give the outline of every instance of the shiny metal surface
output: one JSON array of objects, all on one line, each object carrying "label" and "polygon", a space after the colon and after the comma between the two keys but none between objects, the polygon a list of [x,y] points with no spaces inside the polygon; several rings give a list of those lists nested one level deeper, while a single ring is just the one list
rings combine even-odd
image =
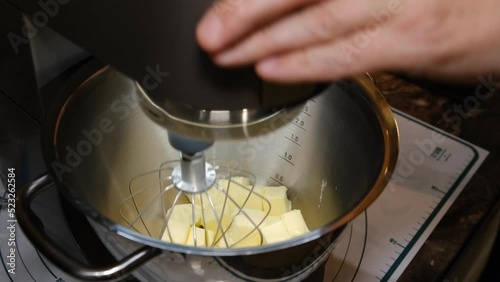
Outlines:
[{"label": "shiny metal surface", "polygon": [[[191,254],[225,256],[258,254],[295,246],[311,241],[345,224],[368,206],[383,190],[395,165],[398,151],[398,131],[392,112],[382,96],[366,78],[362,77],[333,84],[317,97],[298,109],[299,115],[283,127],[261,126],[255,128],[260,135],[243,139],[230,139],[218,141],[205,153],[207,158],[231,160],[242,170],[252,172],[257,178],[257,185],[276,185],[280,183],[288,187],[293,207],[301,210],[311,232],[307,234],[284,242],[253,248],[229,249],[197,248],[167,243],[143,234],[129,230],[119,212],[119,205],[129,195],[128,184],[132,177],[141,173],[157,169],[164,161],[178,158],[178,152],[169,146],[167,133],[162,126],[152,122],[139,105],[136,83],[110,67],[95,73],[82,84],[62,98],[63,106],[52,113],[46,124],[43,141],[45,158],[52,170],[52,176],[61,183],[62,191],[86,214],[120,235],[140,243],[167,250]],[[195,125],[191,130],[199,130]]]},{"label": "shiny metal surface", "polygon": [[141,106],[145,108],[145,113],[154,121],[166,129],[173,132],[178,135],[196,140],[212,142],[216,140],[254,137],[262,134],[262,130],[270,128],[273,129],[278,128],[290,122],[300,111],[301,107],[264,109],[265,108],[248,108],[237,110],[213,110],[194,108],[186,104],[176,103],[172,101],[163,102],[161,106],[154,102],[139,84],[135,84],[134,95]]},{"label": "shiny metal surface", "polygon": [[191,156],[183,153],[179,165],[175,167],[172,173],[173,182],[176,188],[188,193],[199,193],[204,191],[213,186],[216,178],[216,174],[212,165],[206,162],[203,152],[199,152]]}]

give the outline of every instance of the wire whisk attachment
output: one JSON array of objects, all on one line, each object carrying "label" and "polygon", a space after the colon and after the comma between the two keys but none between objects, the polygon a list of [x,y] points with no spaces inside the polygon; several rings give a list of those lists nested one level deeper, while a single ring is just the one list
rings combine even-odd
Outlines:
[{"label": "wire whisk attachment", "polygon": [[253,174],[236,168],[230,161],[218,161],[214,160],[206,163],[205,168],[208,177],[214,177],[213,185],[205,190],[193,192],[187,190],[179,185],[181,161],[171,161],[161,164],[159,169],[135,176],[130,182],[128,187],[129,195],[120,203],[120,214],[128,228],[143,234],[172,243],[198,247],[213,247],[228,248],[258,246],[264,244],[264,239],[260,227],[270,220],[271,202],[264,197],[260,186],[256,186],[257,180]]}]

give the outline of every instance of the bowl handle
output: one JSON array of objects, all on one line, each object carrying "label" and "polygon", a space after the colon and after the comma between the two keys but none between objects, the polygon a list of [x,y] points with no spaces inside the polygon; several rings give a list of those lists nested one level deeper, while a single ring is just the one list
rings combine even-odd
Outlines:
[{"label": "bowl handle", "polygon": [[31,201],[41,192],[53,185],[53,181],[47,174],[43,174],[18,191],[16,201],[16,216],[19,223],[25,234],[28,238],[39,251],[62,270],[79,279],[96,281],[103,280],[112,280],[123,277],[129,274],[138,267],[146,262],[162,253],[160,249],[147,246],[140,248],[131,254],[111,265],[94,267],[78,261],[71,257],[63,250],[39,228],[39,223],[36,216],[30,208]]}]

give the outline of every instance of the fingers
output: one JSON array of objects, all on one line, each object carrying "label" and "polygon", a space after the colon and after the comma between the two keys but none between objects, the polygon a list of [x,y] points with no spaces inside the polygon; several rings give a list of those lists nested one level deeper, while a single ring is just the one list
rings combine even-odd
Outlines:
[{"label": "fingers", "polygon": [[[396,44],[393,37],[388,36],[386,27],[401,10],[402,6],[399,0],[272,0],[220,0],[203,18],[197,30],[198,40],[202,47],[213,54],[217,63],[228,66],[252,63],[257,62],[256,69],[260,76],[266,79],[283,82],[291,82],[327,80],[333,80],[356,74],[363,71],[380,70],[384,68],[398,68],[403,61],[390,56]],[[219,6],[225,3],[230,6]]]},{"label": "fingers", "polygon": [[405,61],[404,51],[399,51],[392,40],[391,31],[389,28],[381,28],[380,33],[373,37],[369,37],[365,32],[361,30],[346,38],[326,43],[311,46],[272,57],[259,61],[256,66],[256,70],[260,76],[267,80],[282,82],[330,81],[343,78],[361,73],[361,72],[392,69],[395,70],[410,62]]},{"label": "fingers", "polygon": [[369,0],[337,0],[333,1],[325,1],[313,5],[299,12],[290,15],[270,25],[251,35],[246,39],[229,49],[215,56],[214,59],[219,65],[228,66],[247,64],[271,55],[311,45],[329,41],[353,32],[356,27],[373,19],[370,10]]},{"label": "fingers", "polygon": [[197,39],[201,46],[203,48],[209,52],[216,52],[227,46],[256,28],[263,25],[292,11],[311,3],[320,1],[322,0],[223,0],[219,0],[203,17],[198,26],[196,33]]}]

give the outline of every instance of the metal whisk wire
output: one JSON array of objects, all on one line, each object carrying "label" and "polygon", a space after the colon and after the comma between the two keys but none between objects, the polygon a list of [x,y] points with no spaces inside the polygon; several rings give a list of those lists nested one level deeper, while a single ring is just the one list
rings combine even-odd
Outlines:
[{"label": "metal whisk wire", "polygon": [[[143,215],[147,211],[152,207],[154,203],[154,198],[147,204],[145,209],[139,209],[139,205],[136,201],[136,197],[150,188],[155,186],[163,181],[173,179],[170,175],[166,176],[163,180],[161,177],[161,170],[172,170],[169,168],[159,168],[161,169],[154,170],[140,174],[134,177],[129,183],[129,189],[130,195],[123,200],[120,204],[120,214],[127,224],[129,229],[133,229],[138,232],[140,232],[134,225],[139,219],[149,236],[153,236],[149,230],[147,225],[144,221]],[[159,176],[159,181],[155,181],[151,183],[136,191],[134,191],[132,184],[139,179],[145,176],[153,174],[158,172]],[[131,219],[125,215],[125,204],[131,200],[137,214]],[[159,195],[162,195],[174,187],[173,183],[163,188],[160,185]],[[162,204],[163,209],[165,208]]]},{"label": "metal whisk wire", "polygon": [[[222,209],[218,210],[214,201],[208,190],[198,193],[189,194],[175,187],[171,174],[178,161],[170,161],[162,163],[159,169],[140,174],[133,178],[129,184],[129,195],[120,203],[120,214],[127,224],[127,227],[141,233],[146,233],[150,236],[159,239],[165,234],[170,242],[174,242],[172,233],[169,223],[172,217],[174,206],[183,201],[191,204],[191,229],[192,243],[197,248],[200,244],[201,236],[209,236],[197,229],[196,208],[195,204],[198,196],[201,207],[201,226],[206,227],[208,213],[211,212],[216,222],[216,228],[212,241],[202,240],[209,247],[216,247],[220,243],[227,247],[233,247],[244,241],[255,232],[259,233],[260,244],[263,244],[263,236],[259,228],[270,214],[271,203],[264,196],[254,191],[256,178],[253,174],[235,168],[229,160],[222,165],[218,164],[218,159],[209,161],[215,168],[217,180],[211,189],[215,189],[223,195]],[[230,241],[227,235],[234,222],[233,218],[225,227],[223,223],[224,216],[229,209],[229,203],[234,209],[231,216],[243,215],[249,221],[253,228],[247,235],[234,242]],[[265,216],[257,222],[245,211],[245,207],[251,196],[259,197],[265,207]],[[231,194],[231,189],[236,189],[234,185],[248,192],[245,199],[235,199]],[[233,176],[248,178],[251,185],[247,186],[232,180]],[[159,176],[152,181],[146,181],[146,185],[142,184],[144,180],[157,174]],[[168,193],[176,193],[172,201],[167,201]],[[228,180],[224,188],[217,181],[222,179]],[[161,228],[157,228],[158,217],[162,218]],[[130,204],[134,211],[132,217],[130,213]],[[140,197],[147,198],[141,201]],[[135,185],[140,185],[136,189]]]}]

